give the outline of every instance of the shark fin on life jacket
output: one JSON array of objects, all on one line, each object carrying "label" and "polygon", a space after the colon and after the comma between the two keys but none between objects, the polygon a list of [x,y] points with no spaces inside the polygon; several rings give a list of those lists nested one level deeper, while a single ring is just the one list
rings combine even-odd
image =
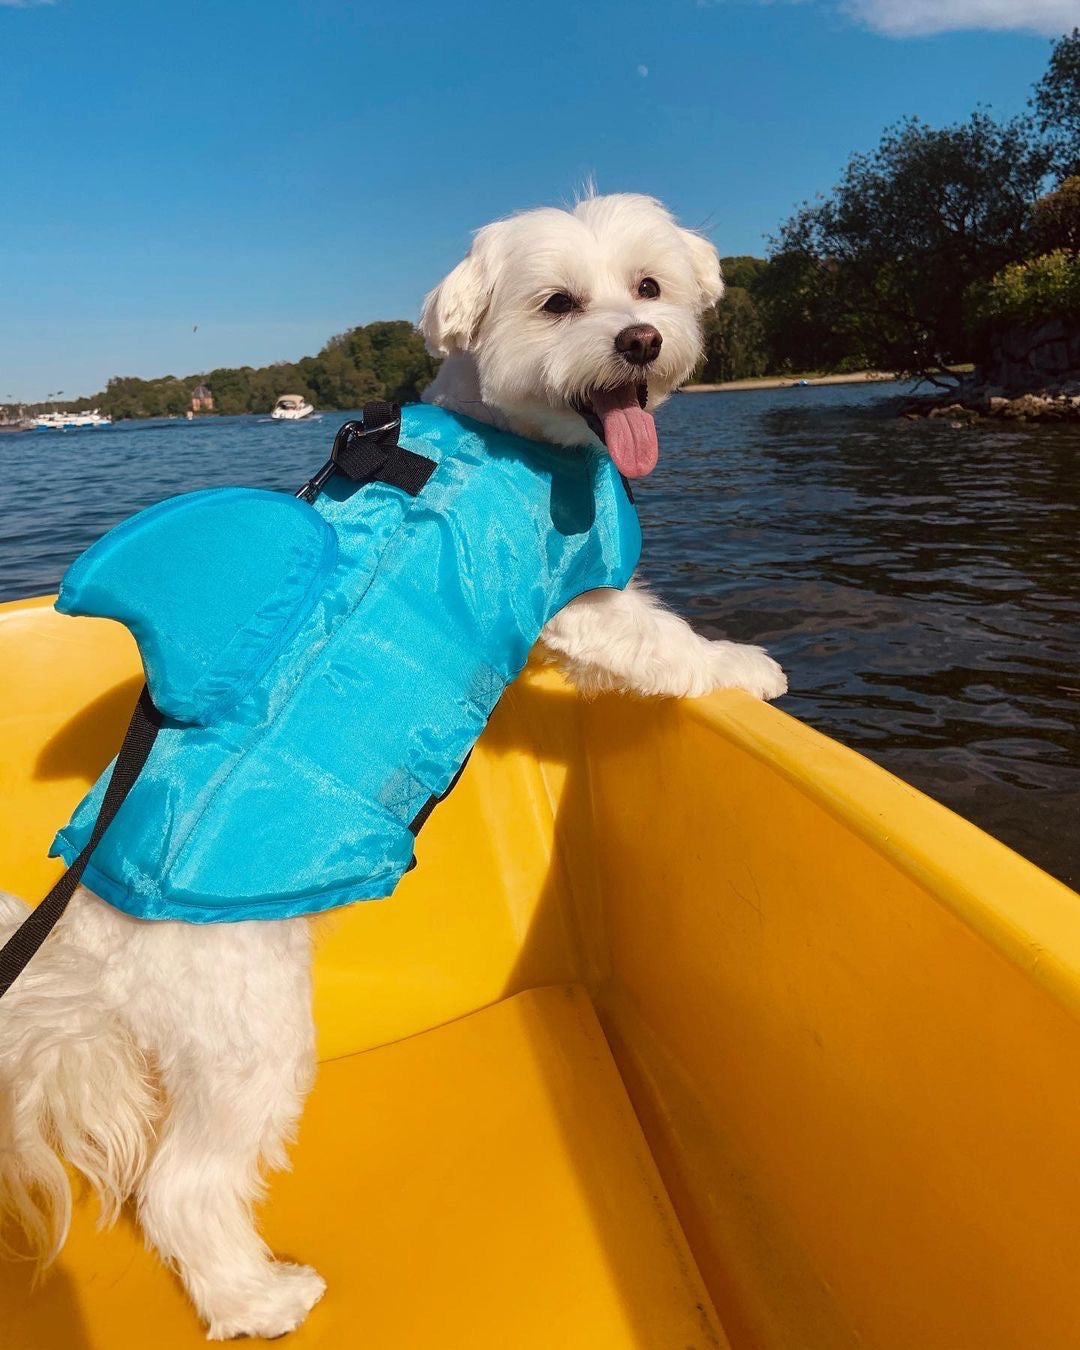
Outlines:
[{"label": "shark fin on life jacket", "polygon": [[336,565],[338,550],[334,532],[310,505],[280,493],[257,489],[227,488],[192,492],[164,501],[121,523],[75,560],[64,577],[56,606],[61,613],[109,618],[124,623],[137,641],[151,698],[165,716],[187,724],[206,725],[245,696],[308,616]]}]

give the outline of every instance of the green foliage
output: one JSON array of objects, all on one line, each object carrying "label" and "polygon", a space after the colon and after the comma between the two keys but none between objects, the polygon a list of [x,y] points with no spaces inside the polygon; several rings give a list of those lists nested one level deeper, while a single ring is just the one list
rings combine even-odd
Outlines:
[{"label": "green foliage", "polygon": [[1030,231],[1031,251],[1035,254],[1049,253],[1059,249],[1072,253],[1080,253],[1080,176],[1074,176],[1064,180],[1056,191],[1049,193],[1035,204]]},{"label": "green foliage", "polygon": [[[1028,219],[1046,173],[1046,152],[1025,120],[1001,124],[979,111],[965,123],[937,130],[913,118],[887,130],[875,152],[853,156],[831,197],[804,207],[781,228],[770,263],[782,270],[795,294],[785,299],[778,274],[766,287],[775,308],[771,331],[777,335],[783,358],[798,365],[812,363],[810,348],[821,342],[829,357],[859,353],[872,365],[913,373],[931,372],[966,358],[965,296],[969,288],[1025,254]],[[793,331],[784,336],[777,318],[792,322]]]},{"label": "green foliage", "polygon": [[1060,181],[1080,173],[1080,28],[1076,28],[1055,43],[1047,71],[1036,87],[1032,102],[1041,132],[1047,139],[1051,152],[1053,169]]},{"label": "green foliage", "polygon": [[862,353],[851,341],[821,292],[821,273],[812,260],[792,252],[768,260],[751,256],[729,257],[720,260],[727,285],[723,300],[704,317],[704,359],[694,377],[705,382],[724,382],[798,370],[852,370],[866,364]]},{"label": "green foliage", "polygon": [[95,404],[115,418],[181,415],[191,407],[191,392],[203,382],[212,390],[215,411],[224,414],[268,412],[282,393],[302,394],[316,406],[326,409],[356,409],[368,400],[386,398],[400,402],[414,401],[433,377],[438,364],[429,357],[416,330],[406,321],[383,321],[352,329],[330,339],[317,356],[263,367],[219,368],[205,373],[183,377],[168,376],[151,380],[128,377],[113,378]]},{"label": "green foliage", "polygon": [[836,268],[832,263],[790,243],[775,253],[755,282],[754,294],[763,315],[770,372],[855,369],[867,363],[858,334],[852,333],[836,282]]},{"label": "green foliage", "polygon": [[[982,110],[960,125],[935,130],[912,118],[886,131],[876,151],[853,157],[832,194],[802,207],[780,230],[766,267],[734,282],[749,289],[764,324],[769,370],[842,369],[870,365],[925,375],[963,361],[971,354],[973,314],[1007,312],[1006,295],[1016,294],[1017,311],[1030,315],[1043,297],[1050,307],[1069,303],[1071,270],[1060,260],[1009,273],[1010,281],[991,286],[991,279],[1035,254],[1076,253],[1080,245],[1080,28],[1054,45],[1049,66],[1032,99],[1035,118],[999,123]],[[1051,171],[1060,177],[1059,190],[1039,198]]]},{"label": "green foliage", "polygon": [[181,414],[191,407],[191,392],[200,382],[199,376],[183,380],[169,376],[148,381],[133,377],[115,377],[109,380],[105,393],[99,398],[98,407],[116,420],[131,417],[163,416]]},{"label": "green foliage", "polygon": [[750,291],[768,266],[767,260],[747,255],[725,257],[721,259],[722,274],[727,288],[735,287]]},{"label": "green foliage", "polygon": [[696,375],[697,379],[708,383],[751,378],[764,374],[768,368],[768,352],[762,314],[748,290],[741,286],[729,285],[723,300],[706,314],[704,323],[705,343],[704,360]]},{"label": "green foliage", "polygon": [[968,296],[968,316],[971,327],[979,332],[1013,322],[1032,322],[1048,317],[1080,317],[1080,254],[1061,249],[1025,261],[1008,265],[987,282],[974,286]]}]

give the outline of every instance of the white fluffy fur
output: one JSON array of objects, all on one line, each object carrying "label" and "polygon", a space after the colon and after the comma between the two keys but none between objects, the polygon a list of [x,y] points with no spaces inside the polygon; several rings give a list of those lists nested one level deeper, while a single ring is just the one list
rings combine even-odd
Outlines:
[{"label": "white fluffy fur", "polygon": [[[592,444],[593,436],[569,401],[592,387],[616,386],[627,381],[628,367],[614,349],[613,336],[628,325],[647,322],[660,330],[664,342],[658,358],[646,372],[650,407],[655,410],[690,373],[701,354],[700,314],[723,294],[717,250],[701,236],[678,226],[658,203],[644,196],[625,194],[587,198],[572,211],[537,209],[489,225],[477,232],[468,255],[426,299],[419,325],[433,354],[447,357],[425,399],[508,426],[521,434],[563,445]],[[581,313],[556,322],[541,307],[557,291],[569,292],[583,307]],[[637,285],[646,276],[659,282],[659,299],[638,298]]]},{"label": "white fluffy fur", "polygon": [[[304,919],[202,926],[134,920],[80,889],[60,926],[0,1006],[0,1215],[13,1216],[44,1261],[55,1255],[66,1233],[72,1203],[61,1156],[84,1174],[98,1191],[106,1223],[128,1196],[134,1199],[147,1241],[179,1273],[213,1339],[243,1335],[277,1336],[300,1325],[325,1288],[314,1270],[275,1261],[253,1226],[252,1207],[263,1187],[263,1167],[280,1167],[314,1073],[309,927]],[[661,330],[663,348],[646,375],[653,409],[691,372],[700,352],[699,314],[723,293],[717,254],[707,240],[682,228],[651,198],[624,195],[589,198],[572,211],[536,210],[488,226],[477,234],[470,253],[425,301],[421,326],[431,349],[447,357],[426,399],[535,438],[565,445],[589,445],[593,436],[569,401],[592,387],[615,387],[628,378],[612,339],[627,324],[647,322]],[[766,699],[784,692],[784,675],[760,648],[704,640],[645,591],[633,586],[625,592],[597,591],[572,603],[544,629],[545,650],[586,693],[618,688],[643,695],[696,696],[719,687],[740,687]],[[581,310],[556,322],[541,307],[554,291],[570,291]],[[26,916],[23,902],[0,895],[0,942]],[[659,299],[639,299],[636,287],[645,275],[659,281]]]},{"label": "white fluffy fur", "polygon": [[[254,1229],[251,1210],[263,1187],[261,1167],[286,1167],[286,1149],[314,1074],[314,1040],[310,1009],[310,939],[304,920],[205,926],[134,920],[79,888],[61,925],[0,1004],[0,1198],[42,1256],[50,1259],[63,1241],[70,1212],[68,1185],[57,1151],[88,1176],[104,1199],[103,1221],[113,1218],[122,1200],[133,1197],[147,1241],[180,1275],[215,1340],[243,1334],[274,1336],[298,1327],[325,1287],[310,1269],[274,1261]],[[0,941],[27,915],[23,903],[2,897]]]}]

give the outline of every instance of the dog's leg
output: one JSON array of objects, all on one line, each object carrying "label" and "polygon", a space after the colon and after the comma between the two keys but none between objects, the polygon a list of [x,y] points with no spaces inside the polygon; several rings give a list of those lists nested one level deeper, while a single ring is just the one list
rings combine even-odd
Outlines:
[{"label": "dog's leg", "polygon": [[275,1261],[254,1227],[251,1204],[262,1193],[261,1165],[287,1166],[284,1146],[297,1121],[313,1073],[314,1055],[310,1000],[310,943],[305,920],[178,926],[186,932],[161,936],[171,945],[161,971],[151,968],[154,1002],[139,1019],[151,1038],[169,1105],[159,1144],[139,1188],[139,1215],[147,1239],[180,1274],[214,1340],[243,1335],[279,1336],[300,1325],[326,1286],[312,1269]]},{"label": "dog's leg", "polygon": [[[66,1236],[72,1210],[71,1187],[62,1158],[83,1173],[100,1196],[103,1222],[111,1223],[135,1187],[149,1154],[158,1108],[148,1064],[124,1019],[125,995],[110,983],[106,955],[115,925],[106,906],[80,889],[60,925],[12,986],[0,1007],[0,1222],[9,1211],[43,1264],[55,1258]],[[0,943],[6,941],[31,912],[23,902],[0,891]]]},{"label": "dog's leg", "polygon": [[788,685],[780,666],[759,647],[703,638],[651,594],[632,583],[623,591],[607,589],[590,592],[571,602],[545,626],[540,640],[567,674],[586,694],[618,689],[653,696],[696,697],[720,688],[741,688],[759,698],[772,699],[784,694]]}]

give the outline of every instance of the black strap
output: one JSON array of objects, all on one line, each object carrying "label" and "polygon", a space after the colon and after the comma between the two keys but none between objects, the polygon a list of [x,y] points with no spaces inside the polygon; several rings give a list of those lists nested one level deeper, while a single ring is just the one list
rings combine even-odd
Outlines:
[{"label": "black strap", "polygon": [[[0,949],[0,999],[26,967],[63,914],[90,859],[145,764],[161,724],[161,715],[144,687],[134,711],[107,786],[99,813],[86,845],[53,888]],[[400,408],[394,403],[380,402],[365,404],[362,421],[345,422],[336,435],[331,458],[296,495],[313,502],[333,473],[340,471],[355,481],[382,481],[416,497],[436,467],[436,462],[399,446]],[[417,830],[439,799],[431,800],[412,824]]]},{"label": "black strap", "polygon": [[[407,827],[414,836],[418,834],[427,821],[437,805],[446,799],[457,785],[471,757],[470,749],[445,790],[440,794],[432,794],[425,802]],[[415,864],[414,860],[410,867]]]},{"label": "black strap", "polygon": [[85,846],[45,898],[31,913],[0,950],[0,999],[5,994],[27,965],[63,914],[94,851],[137,778],[149,755],[161,724],[161,716],[144,686],[134,711],[112,771],[93,830]]},{"label": "black strap", "polygon": [[436,467],[436,461],[397,445],[400,428],[400,408],[395,403],[373,402],[364,405],[363,420],[345,422],[336,435],[330,459],[296,495],[310,502],[314,501],[332,474],[340,471],[352,480],[362,482],[379,481],[400,489],[414,497],[419,494]]}]

